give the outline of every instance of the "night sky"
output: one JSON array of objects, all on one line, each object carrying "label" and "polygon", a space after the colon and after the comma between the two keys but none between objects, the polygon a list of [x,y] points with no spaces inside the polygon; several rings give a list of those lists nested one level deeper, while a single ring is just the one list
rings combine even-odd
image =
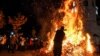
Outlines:
[{"label": "night sky", "polygon": [[54,0],[56,1],[50,0],[45,1],[43,0],[0,0],[0,8],[4,10],[7,15],[14,15],[19,12],[21,12],[27,15],[34,13],[33,11],[34,3],[40,4],[41,3],[43,4],[39,6],[42,6],[44,5],[44,7],[46,3],[52,4],[50,3],[55,4],[62,2],[59,0]]},{"label": "night sky", "polygon": [[[32,29],[34,25],[35,30],[38,31],[41,29],[41,25],[36,21],[40,18],[45,17],[47,16],[47,18],[49,14],[50,15],[49,13],[48,15],[48,11],[52,13],[54,11],[49,8],[53,8],[51,7],[55,8],[55,10],[59,8],[61,4],[61,0],[44,0],[46,1],[42,0],[0,0],[0,9],[3,10],[5,17],[5,19],[9,19],[6,17],[11,16],[13,16],[11,17],[18,15],[16,14],[21,13],[27,17],[28,17],[28,20],[22,27],[24,31],[29,32],[32,30]],[[98,0],[96,0],[96,5],[100,8],[100,5]],[[99,16],[100,14],[100,9],[99,10]]]},{"label": "night sky", "polygon": [[[38,9],[33,10],[35,9],[34,8],[34,7],[37,8],[35,7],[34,3],[35,3],[39,4],[42,8],[42,10],[46,10],[44,11],[49,10],[45,8],[49,6],[50,8],[52,5],[56,8],[60,6],[57,4],[61,3],[61,0],[46,0],[48,1],[40,0],[0,0],[0,9],[2,9],[5,14],[5,15],[10,16],[8,15],[13,16],[14,16],[18,13],[20,12],[27,16],[32,15],[36,15],[34,16],[38,15],[36,14],[37,12],[37,10],[35,14],[35,12],[33,12]],[[99,8],[100,6],[99,2],[100,1],[96,0],[96,4]],[[99,11],[100,12],[100,8]],[[40,4],[41,3],[43,4]],[[45,4],[46,4],[46,5],[45,6]],[[47,5],[48,4],[50,5]],[[99,13],[99,14],[100,14],[100,13]]]},{"label": "night sky", "polygon": [[25,33],[30,33],[33,27],[34,27],[37,32],[39,32],[40,28],[41,30],[41,25],[37,22],[40,18],[44,18],[49,16],[51,12],[52,14],[53,10],[51,8],[53,7],[55,10],[59,8],[60,6],[61,0],[45,0],[47,1],[41,0],[0,0],[0,9],[3,11],[5,18],[3,18],[7,20],[8,18],[8,16],[15,17],[13,16],[17,16],[18,13],[22,13],[21,14],[26,16],[28,18],[27,22],[23,25],[22,26],[22,31],[27,32]]},{"label": "night sky", "polygon": [[[47,3],[52,4],[55,6],[56,6],[56,4],[61,2],[61,0],[53,0],[55,1],[51,0],[45,1],[42,0],[0,0],[0,8],[3,9],[3,10],[6,15],[12,15],[13,16],[20,12],[26,15],[29,15],[34,14],[34,10],[33,9],[34,5],[32,4],[37,3],[39,3],[37,4],[42,3],[42,7],[44,4],[44,6],[46,5],[43,3],[47,2],[45,3],[49,4]],[[99,8],[100,6],[99,2],[100,1],[96,0],[96,4]],[[40,6],[41,6],[41,5],[40,4]],[[45,9],[45,8],[44,7],[44,9]],[[99,11],[100,13],[100,10]]]}]

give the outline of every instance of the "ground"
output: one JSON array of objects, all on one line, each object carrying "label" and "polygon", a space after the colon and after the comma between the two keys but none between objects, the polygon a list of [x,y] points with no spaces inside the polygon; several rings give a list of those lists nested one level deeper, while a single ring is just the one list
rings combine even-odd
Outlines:
[{"label": "ground", "polygon": [[[0,52],[0,56],[39,56],[35,54],[34,51],[27,50],[25,51],[16,51],[13,53],[9,52],[11,53],[9,53],[5,50]],[[100,53],[95,54],[97,55],[93,55],[96,56],[100,56]],[[51,56],[49,55],[38,55],[41,56]],[[39,52],[37,51],[36,51],[37,53]]]},{"label": "ground", "polygon": [[0,54],[0,56],[32,56],[33,55],[34,56],[32,52],[33,51],[17,51],[13,53],[10,52],[9,54],[7,51],[1,51]]}]

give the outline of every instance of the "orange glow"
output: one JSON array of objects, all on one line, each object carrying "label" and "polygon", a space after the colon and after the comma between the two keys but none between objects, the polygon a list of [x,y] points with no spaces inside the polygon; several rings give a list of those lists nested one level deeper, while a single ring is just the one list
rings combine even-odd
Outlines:
[{"label": "orange glow", "polygon": [[23,15],[19,15],[17,18],[16,16],[14,21],[10,16],[9,19],[9,23],[12,24],[14,30],[16,30],[20,29],[21,25],[25,24],[27,20],[27,18]]},{"label": "orange glow", "polygon": [[90,36],[87,32],[87,51],[91,53],[93,53],[94,49],[93,51],[93,47],[90,40]]},{"label": "orange glow", "polygon": [[2,10],[0,10],[0,28],[3,28],[5,24],[4,15]]},{"label": "orange glow", "polygon": [[54,43],[53,44],[54,34],[50,39],[49,35],[50,37],[50,33],[48,33],[49,41],[48,40],[49,44],[48,49],[46,52],[46,53],[52,51]]},{"label": "orange glow", "polygon": [[62,55],[60,56],[93,56],[93,50],[94,52],[93,48],[93,44],[92,46],[90,39],[91,38],[89,34],[86,32],[85,32],[84,28],[83,24],[84,26],[84,22],[83,22],[85,18],[84,19],[83,12],[80,2],[77,0],[64,0],[63,2],[63,6],[57,11],[60,13],[64,12],[62,13],[64,13],[64,18],[63,16],[62,21],[57,21],[62,23],[60,24],[61,23],[56,23],[57,20],[53,23],[55,27],[53,28],[56,30],[51,30],[51,32],[47,34],[47,35],[49,39],[48,38],[49,42],[48,40],[49,46],[48,44],[46,52],[49,52],[53,50],[53,46],[54,44],[53,40],[56,32],[55,31],[62,25],[65,27],[63,28],[67,30],[64,30],[65,36],[63,41],[62,42]]},{"label": "orange glow", "polygon": [[[90,43],[90,38],[89,34],[87,34],[84,32],[83,21],[85,18],[83,17],[82,8],[80,5],[78,0],[66,0],[64,1],[64,5],[63,9],[62,6],[59,10],[59,12],[64,12],[65,14],[64,18],[63,16],[63,21],[62,21],[64,25],[64,28],[68,30],[64,31],[64,32],[66,36],[64,40],[63,41],[62,48],[63,46],[62,51],[62,56],[67,56],[65,55],[69,56],[71,55],[74,56],[83,56],[88,53],[88,51],[90,52],[89,56],[92,56],[93,52],[93,49],[91,43],[90,45],[91,41]],[[88,45],[83,45],[86,44]],[[66,52],[67,50],[67,54]],[[85,53],[86,51],[87,53]],[[86,47],[88,48],[85,48]]]},{"label": "orange glow", "polygon": [[5,34],[2,38],[1,42],[0,43],[0,44],[5,45],[7,40],[6,35]]},{"label": "orange glow", "polygon": [[52,27],[51,32],[50,31],[47,35],[48,39],[48,43],[46,51],[46,53],[51,52],[52,52],[54,43],[54,41],[53,43],[55,35],[57,28],[57,23],[56,25],[55,21],[51,22],[53,23]]},{"label": "orange glow", "polygon": [[[82,40],[85,40],[85,38],[83,38],[83,32],[82,31],[83,31],[83,22],[82,22],[82,17],[80,16],[80,14],[79,14],[79,6],[77,5],[75,8],[70,9],[70,4],[74,2],[73,0],[68,0],[64,2],[64,4],[65,6],[64,9],[61,9],[61,11],[65,12],[65,15],[63,19],[64,27],[65,27],[65,29],[67,29],[67,31],[64,31],[66,35],[66,39],[64,40],[64,42],[63,42],[64,44],[63,44],[63,47],[65,45],[66,42],[72,43],[70,44],[77,45],[80,44],[80,43]],[[74,12],[73,10],[75,10]],[[73,11],[73,12],[72,12]]]}]

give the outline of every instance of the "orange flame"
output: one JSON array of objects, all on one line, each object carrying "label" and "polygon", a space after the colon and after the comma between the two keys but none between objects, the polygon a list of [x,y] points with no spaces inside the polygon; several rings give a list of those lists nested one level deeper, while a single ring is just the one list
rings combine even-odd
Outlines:
[{"label": "orange flame", "polygon": [[53,23],[51,30],[52,31],[47,33],[48,40],[48,44],[46,48],[48,49],[45,50],[45,54],[46,53],[52,52],[54,43],[53,41],[54,39],[57,28],[57,23],[56,25],[55,21],[52,21],[52,25]]},{"label": "orange flame", "polygon": [[[76,56],[82,56],[86,54],[84,54],[85,52],[85,47],[88,47],[86,49],[86,53],[88,51],[92,54],[93,54],[93,49],[90,41],[90,37],[89,34],[85,34],[84,32],[83,23],[84,18],[83,17],[82,8],[81,8],[78,0],[65,0],[64,3],[64,8],[59,9],[59,12],[64,12],[65,14],[64,18],[63,16],[63,21],[62,21],[64,25],[64,28],[68,30],[66,31],[64,31],[66,36],[66,37],[63,41],[62,48],[63,46],[62,51],[62,56],[66,56],[64,55],[71,56],[69,55]],[[88,45],[82,46],[81,42],[82,44],[82,42]],[[68,48],[72,51],[70,52],[69,53]],[[68,51],[67,53],[64,52]],[[91,56],[92,56],[92,55],[88,55]],[[78,48],[80,49],[77,49]]]},{"label": "orange flame", "polygon": [[[66,35],[66,39],[64,40],[64,43],[66,43],[66,42],[70,42],[71,44],[73,44],[73,45],[78,45],[80,43],[80,41],[84,40],[84,38],[81,37],[84,35],[82,33],[83,33],[82,30],[83,30],[83,22],[82,22],[82,17],[80,16],[80,14],[79,14],[79,6],[76,6],[75,8],[72,6],[72,8],[70,9],[71,6],[71,3],[75,3],[75,1],[72,0],[68,0],[64,2],[65,7],[64,7],[65,8],[60,10],[60,12],[65,12],[65,15],[63,19],[64,27],[65,27],[65,29],[67,29],[67,31],[64,31]],[[65,44],[62,44],[65,45]],[[73,10],[74,10],[74,11]],[[73,12],[72,11],[73,11]]]},{"label": "orange flame", "polygon": [[[63,21],[61,21],[63,24],[65,29],[68,29],[64,31],[65,35],[65,37],[62,44],[62,56],[86,56],[88,53],[88,56],[93,56],[93,50],[94,52],[93,48],[93,44],[92,46],[90,39],[90,35],[85,33],[84,31],[83,22],[84,18],[82,8],[80,5],[78,0],[64,0],[64,5],[63,3],[64,6],[59,9],[59,13],[63,13],[62,12],[65,14],[63,18]],[[49,42],[49,43],[47,51],[50,51],[54,49],[52,49],[54,42],[53,44],[54,35],[55,37],[55,32],[51,32],[54,34],[51,36],[51,39],[50,37],[48,42]],[[59,24],[55,24],[54,26],[59,26]],[[49,38],[50,36],[50,35],[49,33],[48,36]],[[58,27],[55,27],[56,30]]]},{"label": "orange flame", "polygon": [[86,34],[87,38],[87,51],[91,53],[93,53],[94,50],[92,49],[94,49],[91,43],[90,39],[90,35],[88,33]]}]

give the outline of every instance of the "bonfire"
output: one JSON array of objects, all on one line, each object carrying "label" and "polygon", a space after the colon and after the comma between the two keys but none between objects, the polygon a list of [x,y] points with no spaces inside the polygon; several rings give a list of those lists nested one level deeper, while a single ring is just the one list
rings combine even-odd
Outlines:
[{"label": "bonfire", "polygon": [[43,48],[40,50],[43,54],[43,50],[45,54],[44,56],[47,54],[49,54],[46,56],[53,56],[53,51],[54,39],[56,31],[57,30],[59,25],[63,25],[65,30],[64,29],[65,36],[63,41],[62,42],[62,52],[61,56],[95,56],[93,55],[94,53],[94,47],[92,43],[91,42],[91,35],[85,30],[84,23],[85,25],[84,21],[86,18],[84,16],[84,12],[82,2],[81,4],[79,0],[63,0],[63,3],[62,3],[60,8],[58,10],[59,13],[63,13],[64,15],[62,19],[62,20],[59,21],[55,20],[52,22],[53,26],[53,29],[51,29],[51,32],[47,33],[48,40],[49,38],[48,44],[46,48]]}]

